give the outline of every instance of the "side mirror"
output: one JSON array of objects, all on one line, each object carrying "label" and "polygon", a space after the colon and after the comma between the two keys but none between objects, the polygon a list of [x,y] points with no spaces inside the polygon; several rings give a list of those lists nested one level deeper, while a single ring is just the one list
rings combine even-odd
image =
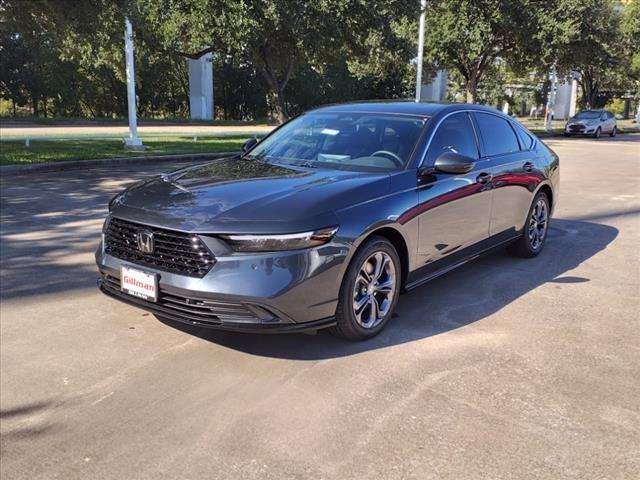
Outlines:
[{"label": "side mirror", "polygon": [[242,152],[243,154],[247,152],[253,148],[258,142],[258,139],[254,137],[248,140],[243,144],[242,148]]},{"label": "side mirror", "polygon": [[470,172],[475,167],[475,161],[471,158],[464,155],[449,151],[443,153],[435,159],[434,170],[438,172],[453,174],[462,174]]}]

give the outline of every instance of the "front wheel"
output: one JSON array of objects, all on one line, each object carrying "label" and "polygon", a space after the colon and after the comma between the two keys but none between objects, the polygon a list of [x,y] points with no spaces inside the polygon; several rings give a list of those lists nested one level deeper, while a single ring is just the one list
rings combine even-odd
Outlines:
[{"label": "front wheel", "polygon": [[599,138],[601,135],[601,129],[599,126],[593,134],[593,138]]},{"label": "front wheel", "polygon": [[615,137],[617,133],[617,128],[615,125],[612,130],[609,135],[611,136],[609,137]]},{"label": "front wheel", "polygon": [[535,197],[530,208],[525,225],[522,237],[513,244],[509,246],[509,252],[517,256],[525,258],[531,258],[537,256],[543,249],[548,233],[550,207],[548,197],[544,192],[539,192]]},{"label": "front wheel", "polygon": [[382,237],[374,236],[367,240],[357,251],[348,267],[341,286],[339,300],[336,312],[336,326],[331,328],[331,332],[337,336],[350,340],[363,340],[377,335],[386,325],[394,312],[400,291],[401,275],[401,264],[398,254],[392,243]]}]

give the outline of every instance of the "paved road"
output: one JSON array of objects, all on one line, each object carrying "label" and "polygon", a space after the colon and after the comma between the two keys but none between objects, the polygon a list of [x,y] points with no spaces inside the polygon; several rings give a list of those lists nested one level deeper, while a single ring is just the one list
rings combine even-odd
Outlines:
[{"label": "paved road", "polygon": [[2,180],[1,427],[1,475],[3,479],[93,479],[228,478],[261,479],[315,478],[336,479],[461,478],[633,479],[640,470],[640,137],[621,136],[614,140],[567,139],[548,141],[562,158],[562,194],[545,252],[536,260],[517,260],[499,252],[402,297],[398,317],[378,339],[354,345],[325,335],[261,336],[214,333],[161,322],[147,314],[104,297],[96,291],[92,257],[108,198],[130,181],[153,172],[149,166],[46,174]]}]

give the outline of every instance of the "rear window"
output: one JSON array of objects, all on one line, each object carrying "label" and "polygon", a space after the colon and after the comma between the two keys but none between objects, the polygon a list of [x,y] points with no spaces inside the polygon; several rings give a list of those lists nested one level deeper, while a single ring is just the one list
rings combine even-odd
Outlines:
[{"label": "rear window", "polygon": [[501,118],[497,115],[481,113],[475,113],[475,117],[482,137],[486,156],[491,156],[511,153],[520,151],[520,146],[515,133],[508,120]]}]

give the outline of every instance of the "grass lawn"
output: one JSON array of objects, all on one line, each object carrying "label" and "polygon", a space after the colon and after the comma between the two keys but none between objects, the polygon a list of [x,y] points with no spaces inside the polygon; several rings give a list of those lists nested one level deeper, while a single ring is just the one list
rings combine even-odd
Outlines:
[{"label": "grass lawn", "polygon": [[143,138],[143,142],[146,147],[144,151],[129,151],[124,149],[121,140],[101,139],[71,140],[48,140],[44,141],[32,140],[29,147],[25,146],[24,142],[12,141],[0,141],[0,165],[43,163],[76,160],[86,160],[107,158],[128,157],[147,155],[161,155],[195,153],[238,152],[247,137],[234,137],[216,138],[204,137],[194,141],[193,137],[168,137],[166,138]]}]

